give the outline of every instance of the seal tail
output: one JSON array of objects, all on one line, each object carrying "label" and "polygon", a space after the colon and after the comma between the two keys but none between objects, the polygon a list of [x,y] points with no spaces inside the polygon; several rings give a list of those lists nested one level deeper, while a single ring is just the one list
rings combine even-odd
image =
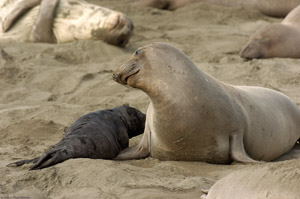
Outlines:
[{"label": "seal tail", "polygon": [[17,167],[21,166],[25,164],[29,164],[31,163],[35,164],[40,158],[41,157],[37,157],[32,159],[26,160],[22,160],[11,163],[6,166],[11,167]]},{"label": "seal tail", "polygon": [[44,153],[34,164],[30,169],[31,170],[43,169],[44,168],[49,167],[62,162],[66,160],[71,158],[69,153],[67,152],[66,147],[56,147],[58,148],[54,148]]}]

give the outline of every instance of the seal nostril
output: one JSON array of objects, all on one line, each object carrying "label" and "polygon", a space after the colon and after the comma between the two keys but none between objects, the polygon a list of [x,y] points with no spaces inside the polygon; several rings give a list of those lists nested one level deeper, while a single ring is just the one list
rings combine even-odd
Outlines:
[{"label": "seal nostril", "polygon": [[115,73],[114,72],[112,76],[113,80],[117,81],[119,79],[119,75],[118,75]]},{"label": "seal nostril", "polygon": [[125,42],[125,40],[120,40],[118,44],[119,46],[123,46]]}]

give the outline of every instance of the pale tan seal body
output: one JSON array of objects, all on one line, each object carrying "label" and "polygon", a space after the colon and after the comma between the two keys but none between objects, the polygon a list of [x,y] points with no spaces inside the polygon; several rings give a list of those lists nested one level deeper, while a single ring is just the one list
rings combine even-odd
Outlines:
[{"label": "pale tan seal body", "polygon": [[130,60],[122,65],[114,72],[113,77],[117,82],[142,90],[150,97],[151,101],[147,111],[145,131],[139,144],[121,152],[117,158],[121,160],[141,158],[149,156],[162,160],[173,160],[202,161],[214,163],[228,163],[232,161],[245,162],[252,162],[256,160],[271,161],[290,151],[300,136],[300,110],[288,97],[280,93],[266,88],[245,86],[233,86],[219,81],[198,69],[186,55],[177,49],[165,43],[154,43],[137,50]]},{"label": "pale tan seal body", "polygon": [[0,2],[0,42],[11,41],[60,43],[70,42],[76,40],[103,40],[111,44],[122,46],[126,45],[130,38],[133,32],[133,25],[130,19],[125,14],[92,4],[90,4],[82,0],[5,0]]},{"label": "pale tan seal body", "polygon": [[262,0],[264,1],[258,0],[136,0],[134,3],[139,6],[148,6],[157,8],[162,9],[171,10],[175,10],[188,4],[196,2],[204,2],[217,5],[225,6],[238,7],[251,8],[259,10],[262,13],[268,16],[277,17],[283,17],[287,15],[291,10],[300,4],[300,0]]},{"label": "pale tan seal body", "polygon": [[211,188],[206,197],[205,195],[201,196],[201,199],[300,199],[300,169],[300,160],[294,160],[292,161],[288,161],[277,163],[270,163],[263,165],[255,165],[249,168],[240,170],[228,175],[215,183]]},{"label": "pale tan seal body", "polygon": [[240,53],[241,57],[249,59],[258,58],[286,57],[287,58],[300,58],[300,5],[299,5],[289,13],[281,23],[275,23],[267,25],[257,30],[255,34],[251,37],[249,41]]}]

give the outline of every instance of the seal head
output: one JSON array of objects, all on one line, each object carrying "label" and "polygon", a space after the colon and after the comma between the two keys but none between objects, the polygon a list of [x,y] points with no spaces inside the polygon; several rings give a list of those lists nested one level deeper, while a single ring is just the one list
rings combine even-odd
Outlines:
[{"label": "seal head", "polygon": [[299,48],[299,44],[296,40],[294,35],[298,35],[299,31],[292,27],[286,25],[275,23],[277,24],[271,24],[261,28],[251,37],[249,41],[240,53],[240,57],[247,59],[253,59],[277,57],[300,57],[296,50]]},{"label": "seal head", "polygon": [[137,87],[136,83],[137,84],[136,80],[139,75],[138,73],[140,72],[141,68],[144,68],[145,62],[143,61],[144,55],[143,49],[141,47],[139,50],[138,48],[132,56],[132,59],[128,62],[125,63],[119,67],[118,68],[113,74],[113,79],[119,83],[124,85],[128,85],[133,87],[135,88]]},{"label": "seal head", "polygon": [[[100,27],[100,26],[97,28],[92,30],[91,35],[96,39],[102,39],[106,42],[110,44],[120,46],[122,47],[126,45],[133,34],[134,26],[131,20],[125,15],[121,13],[115,12],[113,12],[113,13],[109,15],[105,22],[105,27]],[[98,24],[102,25],[102,22]]]}]

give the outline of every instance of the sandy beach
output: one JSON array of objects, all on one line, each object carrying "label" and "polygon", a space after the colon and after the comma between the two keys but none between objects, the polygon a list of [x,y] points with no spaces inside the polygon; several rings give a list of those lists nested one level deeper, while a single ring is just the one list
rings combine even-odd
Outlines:
[{"label": "sandy beach", "polygon": [[[300,106],[300,59],[277,58],[247,61],[240,58],[239,53],[250,37],[258,28],[266,24],[282,21],[282,19],[267,17],[255,10],[223,7],[199,3],[192,4],[174,11],[167,11],[144,7],[135,7],[130,4],[130,0],[89,0],[89,2],[123,12],[131,18],[135,26],[134,34],[125,48],[113,46],[100,41],[79,41],[63,44],[23,43],[0,43],[0,177],[0,198],[54,199],[85,198],[90,199],[103,198],[107,199],[130,198],[150,199],[157,198],[200,198],[201,189],[208,189],[219,179],[238,169],[243,169],[253,166],[245,164],[217,165],[198,162],[161,161],[151,158],[141,160],[121,161],[82,159],[72,159],[49,168],[28,172],[30,165],[19,167],[5,167],[11,162],[23,159],[29,159],[39,156],[62,138],[66,128],[82,115],[92,111],[111,108],[127,103],[145,113],[150,100],[142,91],[120,85],[111,79],[112,73],[122,62],[126,61],[137,48],[156,41],[167,42],[181,49],[202,70],[220,80],[233,85],[246,85],[267,87],[284,93]],[[129,140],[131,145],[137,143],[141,136]]]}]

